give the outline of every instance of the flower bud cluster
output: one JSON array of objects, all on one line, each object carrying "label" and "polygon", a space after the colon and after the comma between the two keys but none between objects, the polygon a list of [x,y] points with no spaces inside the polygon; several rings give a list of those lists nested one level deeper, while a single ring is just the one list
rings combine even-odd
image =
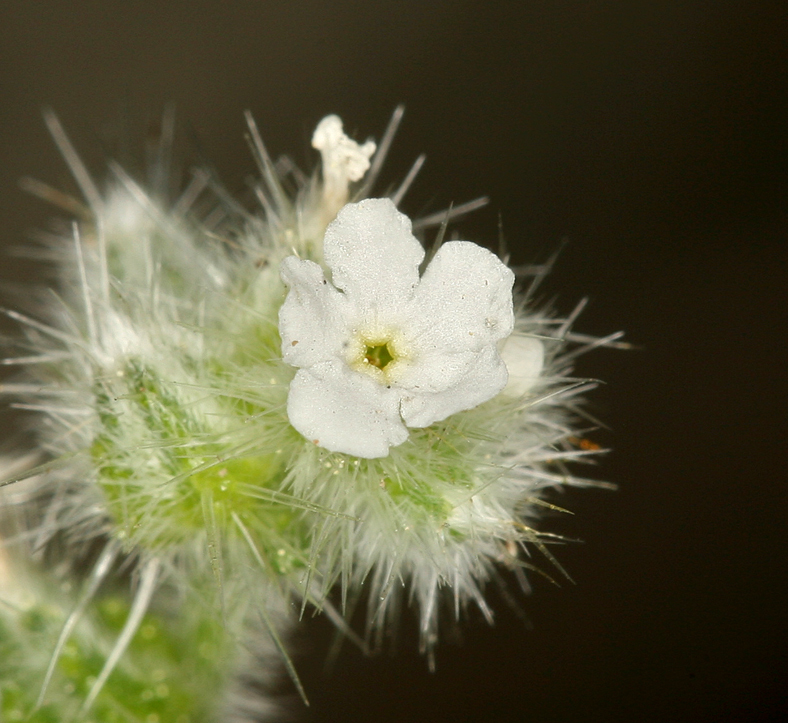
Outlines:
[{"label": "flower bud cluster", "polygon": [[[86,220],[48,241],[59,271],[57,297],[34,315],[9,312],[23,332],[4,363],[20,368],[19,380],[2,388],[36,416],[40,465],[6,480],[6,485],[28,476],[23,503],[34,510],[29,532],[40,548],[54,541],[76,551],[104,545],[109,554],[135,560],[149,590],[130,605],[141,612],[169,589],[214,611],[235,641],[261,620],[287,660],[280,637],[288,606],[315,605],[344,627],[341,614],[366,590],[368,633],[382,633],[404,600],[417,604],[425,650],[436,643],[441,599],[447,597],[457,612],[473,602],[491,619],[483,588],[500,566],[521,575],[534,548],[546,554],[551,537],[535,527],[549,489],[592,483],[569,472],[565,464],[590,454],[576,446],[579,396],[592,385],[570,377],[572,358],[593,340],[572,337],[570,323],[535,309],[503,259],[468,241],[437,242],[428,265],[413,223],[397,209],[407,184],[389,198],[368,198],[382,161],[373,142],[358,144],[343,133],[340,119],[331,115],[320,123],[312,141],[322,156],[322,174],[307,178],[288,160],[273,163],[250,116],[248,129],[261,180],[253,187],[260,207],[252,211],[231,198],[207,172],[200,171],[175,203],[150,195],[118,167],[106,191],[96,189],[56,120],[49,123],[86,196]],[[338,589],[338,610],[329,596]]]}]

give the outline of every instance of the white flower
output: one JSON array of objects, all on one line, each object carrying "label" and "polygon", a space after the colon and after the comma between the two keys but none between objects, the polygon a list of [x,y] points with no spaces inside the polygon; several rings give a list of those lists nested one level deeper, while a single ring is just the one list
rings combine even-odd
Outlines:
[{"label": "white flower", "polygon": [[315,129],[312,139],[312,146],[321,152],[323,179],[323,199],[332,209],[331,219],[348,200],[349,184],[362,178],[370,166],[370,158],[376,150],[376,144],[370,140],[361,145],[350,138],[344,133],[342,120],[336,115],[330,115],[323,118]]},{"label": "white flower", "polygon": [[287,409],[290,422],[302,435],[328,450],[366,458],[386,457],[390,446],[402,444],[408,437],[407,427],[424,427],[487,401],[501,391],[508,381],[507,369],[498,352],[496,343],[509,335],[513,329],[512,273],[493,253],[468,241],[444,243],[420,279],[418,270],[426,252],[411,231],[411,222],[387,199],[371,199],[345,206],[325,231],[324,258],[333,275],[330,283],[317,263],[292,257],[283,260],[281,274],[290,291],[279,313],[283,360],[299,369],[290,386]]}]

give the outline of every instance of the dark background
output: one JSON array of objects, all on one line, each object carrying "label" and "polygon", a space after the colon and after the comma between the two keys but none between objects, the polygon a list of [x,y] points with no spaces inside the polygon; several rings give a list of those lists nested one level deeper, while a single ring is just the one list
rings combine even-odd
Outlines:
[{"label": "dark background", "polygon": [[[495,627],[473,618],[439,647],[435,675],[418,655],[413,625],[404,625],[396,654],[366,659],[348,645],[329,674],[322,670],[332,630],[326,621],[311,623],[300,641],[299,669],[312,700],[311,721],[767,721],[787,712],[784,590],[786,488],[784,319],[786,307],[788,12],[784,2],[674,0],[477,2],[473,1],[257,2],[108,1],[33,2],[0,2],[0,242],[16,246],[47,221],[53,210],[18,189],[18,179],[27,174],[68,190],[75,188],[42,123],[41,106],[52,105],[97,178],[127,127],[144,130],[170,100],[176,104],[187,161],[194,136],[234,192],[253,169],[243,138],[242,110],[252,109],[274,156],[287,151],[304,167],[316,162],[308,143],[315,123],[326,113],[338,112],[358,139],[379,135],[396,103],[406,103],[407,111],[385,178],[398,180],[422,150],[429,160],[403,207],[412,215],[489,193],[493,203],[460,226],[465,237],[495,244],[499,212],[517,264],[545,259],[565,236],[570,240],[547,287],[565,313],[584,294],[592,299],[577,328],[598,334],[622,329],[644,349],[628,352],[600,351],[582,360],[579,372],[608,381],[594,396],[594,409],[613,429],[598,438],[614,447],[597,474],[620,484],[619,492],[573,491],[564,502],[577,516],[549,521],[552,528],[585,541],[558,551],[577,584],[558,589],[537,578],[535,594],[522,601],[532,630],[499,599]],[[4,280],[37,273],[29,264],[2,258]]]}]

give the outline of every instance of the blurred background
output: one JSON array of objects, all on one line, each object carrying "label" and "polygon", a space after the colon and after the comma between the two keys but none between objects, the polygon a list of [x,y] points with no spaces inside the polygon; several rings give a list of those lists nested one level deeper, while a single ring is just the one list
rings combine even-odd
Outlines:
[{"label": "blurred background", "polygon": [[[768,721],[787,714],[785,568],[786,507],[785,383],[786,239],[788,235],[788,13],[784,3],[755,0],[531,0],[492,2],[445,0],[154,2],[2,0],[0,13],[0,241],[4,249],[19,245],[54,214],[52,208],[19,190],[19,179],[27,175],[72,192],[75,186],[44,127],[41,107],[53,107],[95,177],[104,178],[107,157],[127,161],[168,103],[176,107],[184,165],[202,157],[214,164],[230,190],[240,192],[254,167],[245,145],[242,112],[251,109],[274,156],[286,152],[307,169],[318,160],[308,144],[317,120],[337,112],[355,138],[379,137],[396,104],[407,108],[383,181],[397,182],[422,150],[428,161],[403,206],[412,216],[487,194],[492,203],[459,224],[463,237],[495,246],[499,215],[516,264],[543,261],[568,239],[544,293],[567,313],[583,295],[591,299],[576,328],[596,335],[624,329],[639,351],[599,351],[580,361],[579,372],[608,382],[593,395],[592,410],[612,427],[594,438],[613,449],[596,474],[621,486],[618,492],[570,491],[562,502],[577,514],[545,521],[548,528],[584,541],[556,551],[576,583],[557,588],[537,578],[533,595],[519,599],[525,619],[494,594],[498,617],[491,629],[475,614],[458,631],[448,624],[433,675],[419,654],[412,619],[401,626],[395,651],[369,659],[347,644],[331,667],[325,667],[333,631],[325,619],[307,622],[298,638],[298,667],[312,703],[303,721],[540,721]],[[41,269],[3,253],[0,276],[7,283],[35,277]],[[0,426],[8,434],[15,420],[3,410]]]}]

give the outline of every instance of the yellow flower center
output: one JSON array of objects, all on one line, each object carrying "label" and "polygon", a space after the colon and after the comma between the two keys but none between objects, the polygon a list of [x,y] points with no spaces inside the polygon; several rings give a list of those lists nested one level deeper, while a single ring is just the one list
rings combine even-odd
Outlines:
[{"label": "yellow flower center", "polygon": [[394,357],[389,349],[388,343],[375,346],[367,346],[366,349],[365,360],[370,364],[380,369],[384,369],[394,358]]},{"label": "yellow flower center", "polygon": [[363,372],[373,377],[381,384],[389,385],[396,379],[398,371],[402,370],[410,357],[401,334],[395,330],[375,328],[359,330],[350,341],[348,345],[346,358],[349,366],[357,371]]}]

